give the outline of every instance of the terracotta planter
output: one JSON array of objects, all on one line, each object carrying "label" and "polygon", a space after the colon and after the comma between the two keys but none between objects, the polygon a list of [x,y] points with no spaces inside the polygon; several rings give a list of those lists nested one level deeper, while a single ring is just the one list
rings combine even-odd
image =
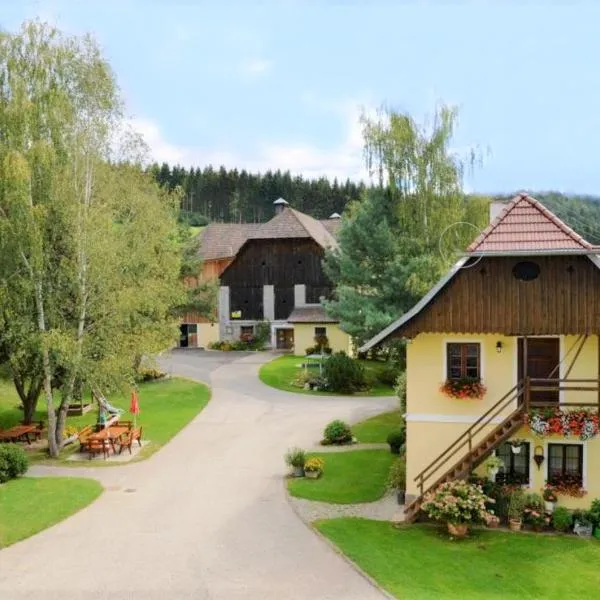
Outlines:
[{"label": "terracotta planter", "polygon": [[458,524],[447,523],[448,532],[451,536],[459,538],[465,538],[468,532],[468,524],[464,523]]},{"label": "terracotta planter", "polygon": [[321,472],[320,470],[317,471],[305,471],[304,473],[307,478],[316,479],[320,478]]},{"label": "terracotta planter", "polygon": [[522,527],[522,520],[520,519],[510,519],[509,522],[509,526],[510,530],[515,531],[520,531]]}]

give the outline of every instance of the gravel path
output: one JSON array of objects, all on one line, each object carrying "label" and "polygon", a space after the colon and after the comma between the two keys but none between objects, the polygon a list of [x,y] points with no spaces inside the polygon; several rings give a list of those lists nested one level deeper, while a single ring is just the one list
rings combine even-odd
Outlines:
[{"label": "gravel path", "polygon": [[307,523],[311,523],[317,520],[344,517],[358,517],[368,519],[384,521],[400,522],[404,519],[403,507],[398,505],[396,495],[385,495],[381,500],[369,503],[349,504],[335,504],[313,501],[289,496],[289,500],[296,513]]}]

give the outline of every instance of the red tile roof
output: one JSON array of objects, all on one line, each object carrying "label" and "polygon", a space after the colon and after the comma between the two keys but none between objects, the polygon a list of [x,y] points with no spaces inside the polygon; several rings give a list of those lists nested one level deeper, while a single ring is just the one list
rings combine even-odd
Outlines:
[{"label": "red tile roof", "polygon": [[468,248],[466,252],[475,253],[506,253],[523,251],[532,252],[536,251],[540,252],[561,250],[568,251],[583,251],[590,250],[594,247],[585,240],[539,202],[526,194],[522,193],[515,197],[498,216],[478,237]]}]

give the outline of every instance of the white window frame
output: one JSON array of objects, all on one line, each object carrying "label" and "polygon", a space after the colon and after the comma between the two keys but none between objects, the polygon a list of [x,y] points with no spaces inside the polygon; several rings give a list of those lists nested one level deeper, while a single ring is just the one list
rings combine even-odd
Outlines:
[{"label": "white window frame", "polygon": [[442,353],[443,357],[442,370],[442,381],[447,381],[447,370],[448,360],[447,345],[452,343],[461,344],[478,344],[480,348],[479,362],[480,370],[480,380],[483,384],[485,375],[484,356],[484,345],[482,339],[461,339],[445,338],[441,341],[443,346]]}]

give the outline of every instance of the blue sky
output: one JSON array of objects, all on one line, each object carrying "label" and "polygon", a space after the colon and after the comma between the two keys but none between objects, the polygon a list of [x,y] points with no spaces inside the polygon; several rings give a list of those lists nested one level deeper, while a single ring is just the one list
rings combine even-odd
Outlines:
[{"label": "blue sky", "polygon": [[421,2],[344,0],[248,2],[173,0],[0,1],[0,26],[13,31],[23,19],[39,16],[72,33],[92,32],[97,38],[116,73],[133,123],[144,135],[156,160],[198,165],[221,164],[259,170],[282,168],[309,176],[364,177],[358,117],[361,105],[369,111],[384,103],[410,112],[421,120],[441,101],[458,105],[462,113],[455,143],[457,150],[477,145],[488,154],[483,167],[467,180],[468,189],[488,193],[533,189],[600,194],[600,70],[597,63],[600,56],[600,2],[546,0],[542,2]]}]

